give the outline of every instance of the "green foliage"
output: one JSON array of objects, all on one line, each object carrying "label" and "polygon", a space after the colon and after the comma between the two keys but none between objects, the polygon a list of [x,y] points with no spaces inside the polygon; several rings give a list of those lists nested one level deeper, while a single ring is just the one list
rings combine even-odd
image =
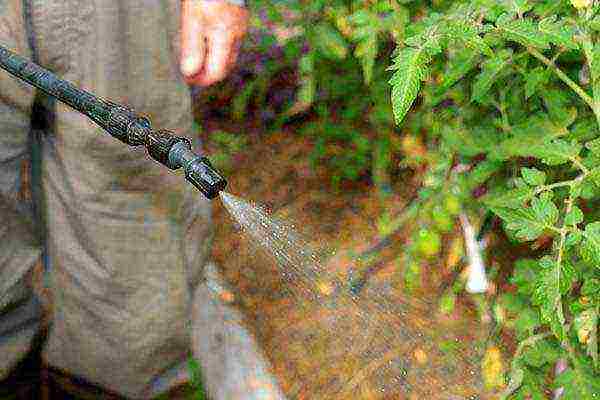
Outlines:
[{"label": "green foliage", "polygon": [[392,101],[394,114],[397,122],[402,121],[408,111],[416,98],[420,87],[421,81],[425,79],[427,72],[425,66],[430,60],[429,55],[425,48],[407,48],[400,51],[395,58],[394,63],[390,68],[390,70],[396,71],[389,82],[392,86]]},{"label": "green foliage", "polygon": [[[584,1],[549,0],[405,1],[374,0],[288,1],[283,4],[259,0],[254,5],[268,14],[271,21],[286,21],[297,33],[285,42],[274,38],[270,24],[255,23],[266,35],[263,43],[281,43],[285,56],[267,65],[264,72],[248,82],[240,103],[263,100],[264,82],[287,68],[296,71],[296,97],[278,111],[278,121],[283,123],[301,115],[310,117],[301,132],[314,137],[313,165],[328,165],[334,185],[371,175],[380,191],[390,187],[390,173],[403,167],[421,178],[422,186],[414,204],[396,221],[386,213],[378,222],[381,235],[388,235],[409,219],[418,221],[406,247],[404,277],[408,287],[418,286],[421,279],[421,261],[439,256],[445,235],[456,229],[456,216],[462,211],[477,216],[491,211],[502,223],[509,240],[532,246],[531,257],[517,261],[508,273],[515,293],[501,293],[498,318],[504,327],[514,330],[521,344],[513,360],[505,395],[517,399],[543,399],[553,387],[563,387],[565,399],[587,399],[598,380],[597,326],[600,303],[600,19],[598,6]],[[557,359],[567,359],[568,372],[551,382],[552,370]],[[451,312],[457,293],[445,293],[440,304],[442,312]]]},{"label": "green foliage", "polygon": [[[588,398],[598,391],[593,382],[599,382],[597,340],[600,251],[600,215],[592,210],[597,206],[600,183],[600,142],[597,124],[589,121],[600,121],[600,39],[594,10],[581,11],[563,2],[489,1],[454,4],[445,10],[427,13],[406,29],[407,37],[399,42],[392,63],[391,96],[397,123],[404,126],[414,125],[416,120],[428,121],[432,113],[434,121],[420,125],[432,132],[428,168],[435,169],[436,152],[452,152],[452,157],[472,167],[448,174],[439,188],[458,187],[464,209],[490,210],[501,219],[509,237],[526,242],[551,241],[540,260],[521,260],[515,266],[511,281],[517,288],[517,294],[503,297],[502,307],[513,316],[501,320],[517,331],[524,345],[514,361],[511,382],[505,394],[518,398],[545,398],[547,383],[544,378],[558,358],[568,358],[569,368],[553,385],[563,387],[565,398]],[[487,187],[487,194],[479,200],[473,198],[472,191],[483,185]],[[433,107],[444,102],[449,112],[438,113]],[[551,341],[539,335],[541,329],[557,338]],[[453,87],[466,92],[467,96],[452,96]],[[448,310],[447,295],[441,305]],[[468,26],[469,30],[459,30],[459,26]]]}]

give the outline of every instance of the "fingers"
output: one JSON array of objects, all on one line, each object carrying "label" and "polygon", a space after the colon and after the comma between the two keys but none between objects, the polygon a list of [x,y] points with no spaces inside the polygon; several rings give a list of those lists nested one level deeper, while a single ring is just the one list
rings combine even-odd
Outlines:
[{"label": "fingers", "polygon": [[205,64],[206,52],[205,36],[203,24],[203,19],[198,16],[198,13],[191,0],[183,0],[181,15],[182,19],[181,24],[181,48],[180,69],[185,79],[189,83],[193,83],[194,77],[201,73]]},{"label": "fingers", "polygon": [[209,86],[224,79],[235,64],[241,41],[247,29],[249,15],[247,9],[222,1],[183,0],[182,7],[182,14],[181,59],[180,68],[186,82],[191,85]]},{"label": "fingers", "polygon": [[235,57],[236,41],[234,36],[229,32],[221,27],[207,32],[207,51],[205,61],[205,67],[197,82],[203,86],[208,86],[218,82],[224,79],[235,63]]}]

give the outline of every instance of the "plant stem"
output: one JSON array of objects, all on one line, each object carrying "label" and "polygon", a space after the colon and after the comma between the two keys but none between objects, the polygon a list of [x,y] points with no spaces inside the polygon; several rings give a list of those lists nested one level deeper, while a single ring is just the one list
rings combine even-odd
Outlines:
[{"label": "plant stem", "polygon": [[[561,266],[563,260],[565,243],[568,230],[563,219],[563,223],[560,229],[560,238],[556,263],[556,279],[558,287],[560,288]],[[563,332],[563,338],[565,335],[565,320],[563,310],[561,295],[559,290],[559,295],[555,305],[555,308],[557,312],[557,316],[562,328]],[[574,199],[572,192],[566,202],[566,206],[565,215],[569,214],[572,208]]]},{"label": "plant stem", "polygon": [[560,68],[558,68],[554,62],[546,57],[541,53],[535,49],[531,47],[527,47],[527,51],[533,56],[539,60],[552,70],[557,76],[560,79],[566,84],[582,98],[590,107],[594,113],[598,116],[597,111],[598,111],[593,98],[586,93],[583,88],[566,75]]},{"label": "plant stem", "polygon": [[584,171],[584,173],[575,178],[571,180],[563,181],[541,186],[535,190],[535,194],[538,194],[542,192],[551,190],[560,187],[569,186],[573,186],[585,179],[589,172],[589,170],[582,165],[581,166]]},{"label": "plant stem", "polygon": [[590,171],[589,170],[581,161],[578,157],[572,157],[571,160],[575,166],[576,166],[584,173],[581,178],[581,179],[585,178],[585,176],[589,174]]}]

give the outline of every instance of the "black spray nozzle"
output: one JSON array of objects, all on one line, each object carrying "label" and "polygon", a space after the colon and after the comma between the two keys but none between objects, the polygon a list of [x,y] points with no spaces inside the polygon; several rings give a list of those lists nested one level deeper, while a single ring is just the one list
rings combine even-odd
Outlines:
[{"label": "black spray nozzle", "polygon": [[185,173],[186,179],[202,192],[205,197],[212,199],[218,196],[220,192],[225,189],[227,182],[212,166],[208,158],[198,155],[191,150],[190,144],[187,140],[176,143],[171,149],[169,153],[169,164],[178,167],[183,167]]},{"label": "black spray nozzle", "polygon": [[149,120],[138,114],[128,106],[116,103],[96,96],[77,87],[66,81],[59,78],[51,72],[39,66],[1,46],[0,47],[0,68],[25,81],[68,105],[87,116],[114,137],[131,146],[145,146],[152,158],[171,169],[184,168],[186,179],[202,192],[208,199],[213,199],[224,189],[227,184],[226,180],[214,169],[207,158],[199,156],[192,152],[189,140],[176,136],[165,130],[154,130]]}]

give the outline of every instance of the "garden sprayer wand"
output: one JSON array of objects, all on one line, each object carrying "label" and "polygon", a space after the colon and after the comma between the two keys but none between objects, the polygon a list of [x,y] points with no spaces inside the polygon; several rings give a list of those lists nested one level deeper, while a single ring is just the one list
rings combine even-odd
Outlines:
[{"label": "garden sprayer wand", "polygon": [[186,179],[209,199],[215,198],[226,186],[227,182],[212,166],[206,157],[198,155],[192,151],[190,141],[185,138],[176,136],[166,130],[153,130],[149,119],[138,114],[132,108],[100,98],[76,87],[67,81],[60,79],[49,71],[12,52],[0,45],[0,67],[18,78],[27,82],[85,115],[114,137],[131,146],[145,146],[150,156],[160,163],[173,170],[184,168]]}]

